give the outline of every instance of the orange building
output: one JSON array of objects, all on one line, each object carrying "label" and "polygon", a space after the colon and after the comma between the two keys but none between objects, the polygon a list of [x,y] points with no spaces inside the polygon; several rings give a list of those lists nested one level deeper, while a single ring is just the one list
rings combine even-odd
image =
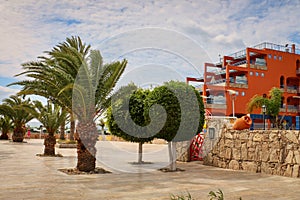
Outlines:
[{"label": "orange building", "polygon": [[[284,46],[265,42],[255,46],[244,49],[231,55],[220,58],[220,62],[215,64],[211,63],[205,63],[203,77],[197,78],[188,77],[187,82],[193,81],[200,82],[200,91],[204,100],[206,109],[210,111],[212,115],[235,116],[239,117],[243,115],[247,114],[246,105],[254,95],[268,95],[272,87],[278,87],[283,91],[283,95],[279,114],[282,116],[291,116],[295,123],[295,116],[299,116],[300,110],[299,104],[300,98],[300,92],[299,88],[300,82],[300,50],[296,49],[294,45],[286,45]],[[262,114],[261,109],[257,109],[252,113],[257,114]]]}]

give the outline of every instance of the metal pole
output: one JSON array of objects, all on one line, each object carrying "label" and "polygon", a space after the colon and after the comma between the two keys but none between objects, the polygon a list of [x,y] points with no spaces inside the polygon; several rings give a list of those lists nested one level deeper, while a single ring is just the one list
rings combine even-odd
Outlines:
[{"label": "metal pole", "polygon": [[263,130],[265,130],[265,112],[263,112]]},{"label": "metal pole", "polygon": [[235,117],[235,110],[234,105],[235,107],[234,102],[234,97],[232,97],[232,107],[233,113],[233,117]]}]

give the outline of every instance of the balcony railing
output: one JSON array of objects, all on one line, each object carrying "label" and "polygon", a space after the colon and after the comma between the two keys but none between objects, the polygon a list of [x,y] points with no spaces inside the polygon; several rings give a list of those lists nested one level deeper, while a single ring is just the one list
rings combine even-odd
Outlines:
[{"label": "balcony railing", "polygon": [[227,105],[225,104],[207,104],[206,103],[205,108],[218,109],[227,109]]}]

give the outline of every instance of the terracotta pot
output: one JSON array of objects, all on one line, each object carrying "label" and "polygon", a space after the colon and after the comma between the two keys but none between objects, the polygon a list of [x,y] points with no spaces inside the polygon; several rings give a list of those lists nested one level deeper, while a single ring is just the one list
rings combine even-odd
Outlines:
[{"label": "terracotta pot", "polygon": [[247,116],[243,116],[235,121],[233,127],[234,130],[238,130],[249,129],[252,123],[252,121],[250,117],[246,115]]}]

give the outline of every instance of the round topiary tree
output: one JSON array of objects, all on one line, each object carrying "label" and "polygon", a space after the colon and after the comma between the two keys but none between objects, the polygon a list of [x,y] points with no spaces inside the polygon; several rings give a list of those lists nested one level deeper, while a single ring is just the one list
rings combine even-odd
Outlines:
[{"label": "round topiary tree", "polygon": [[[139,128],[146,126],[146,121],[144,117],[144,112],[145,100],[150,91],[137,88],[134,84],[128,84],[130,85],[121,88],[117,93],[114,99],[114,104],[108,109],[107,114],[107,121],[108,127],[111,133],[116,136],[120,137],[127,141],[139,143],[138,152],[138,164],[143,164],[142,155],[142,146],[144,143],[152,141],[154,138],[154,136],[148,134],[147,131],[143,131]],[[123,118],[122,122],[118,122],[118,120],[115,120],[115,117]],[[133,122],[136,125],[132,125]],[[125,129],[121,127],[127,127]]]},{"label": "round topiary tree", "polygon": [[[156,104],[162,105],[166,112],[167,116],[166,120],[162,129],[158,133],[156,137],[164,139],[168,141],[169,147],[169,152],[171,167],[170,165],[171,170],[176,170],[176,148],[174,142],[183,141],[189,141],[198,133],[202,130],[204,123],[204,107],[202,99],[198,91],[195,90],[195,88],[183,82],[171,81],[164,84],[163,86],[157,87],[149,94],[146,100],[145,116],[148,120],[145,121],[149,123],[149,112],[152,106]],[[160,118],[159,113],[154,113],[151,119]]]}]

